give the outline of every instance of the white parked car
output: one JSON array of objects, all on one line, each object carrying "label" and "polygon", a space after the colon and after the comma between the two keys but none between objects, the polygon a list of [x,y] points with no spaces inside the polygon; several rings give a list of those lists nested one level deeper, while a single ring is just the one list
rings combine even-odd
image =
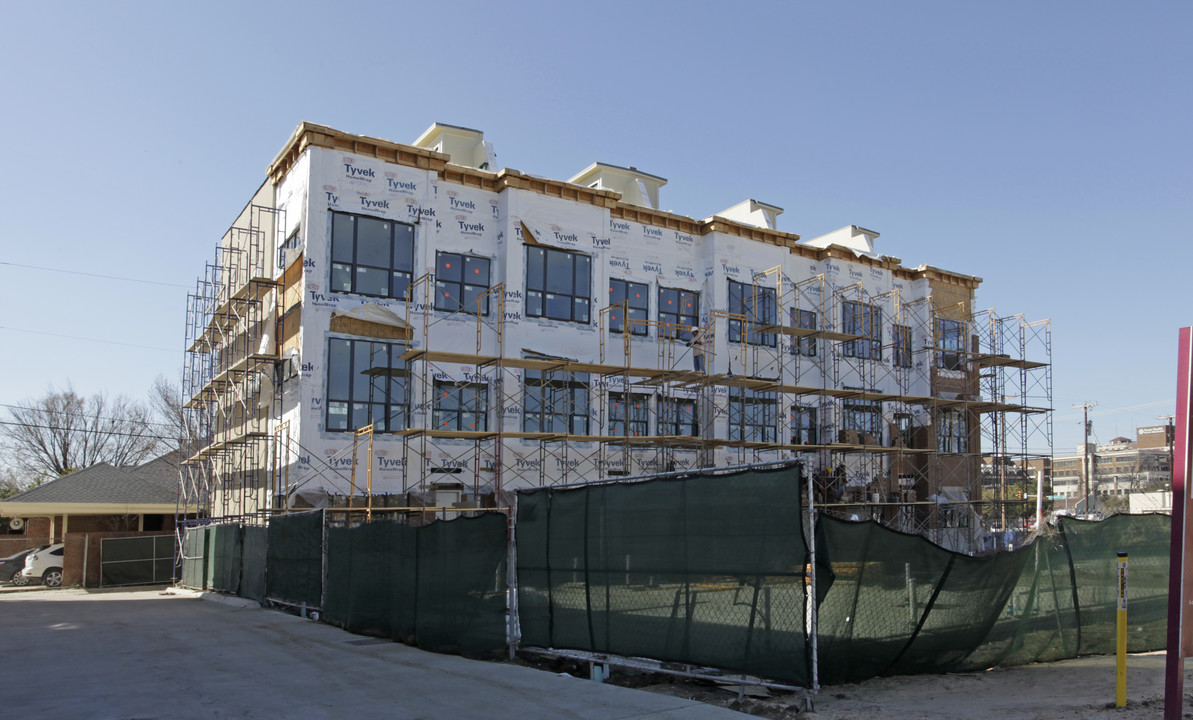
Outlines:
[{"label": "white parked car", "polygon": [[50,545],[43,546],[25,558],[25,566],[20,574],[24,577],[29,579],[40,578],[44,587],[60,587],[62,582],[64,547],[63,542]]}]

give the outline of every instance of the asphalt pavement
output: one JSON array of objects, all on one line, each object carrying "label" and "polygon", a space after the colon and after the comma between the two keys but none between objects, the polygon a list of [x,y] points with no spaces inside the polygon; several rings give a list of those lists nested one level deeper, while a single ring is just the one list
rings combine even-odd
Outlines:
[{"label": "asphalt pavement", "polygon": [[698,702],[510,665],[425,652],[393,642],[353,635],[331,626],[268,609],[231,597],[209,602],[192,593],[171,594],[160,588],[121,591],[43,590],[0,593],[0,627],[6,646],[3,707],[35,718],[112,718],[146,720],[152,718],[391,718],[428,720],[474,718],[522,720],[537,718],[691,720],[727,720],[748,716]]}]

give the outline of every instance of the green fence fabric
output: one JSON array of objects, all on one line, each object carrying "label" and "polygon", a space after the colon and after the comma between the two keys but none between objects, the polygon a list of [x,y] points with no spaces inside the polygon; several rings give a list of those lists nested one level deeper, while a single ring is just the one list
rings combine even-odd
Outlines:
[{"label": "green fence fabric", "polygon": [[[413,640],[413,616],[408,623],[402,621],[404,615],[412,614],[413,604],[406,598],[398,599],[397,590],[404,585],[413,588],[415,578],[416,530],[393,522],[377,522],[354,528],[329,528],[328,536],[327,591],[323,618],[352,632],[409,640]],[[403,632],[395,632],[395,625],[402,628]]]},{"label": "green fence fabric", "polygon": [[803,537],[799,470],[788,468],[774,471],[750,471],[728,475],[655,480],[639,483],[519,492],[517,527],[519,616],[523,644],[639,656],[743,671],[805,685],[810,678],[805,629],[807,548]]},{"label": "green fence fabric", "polygon": [[207,575],[206,556],[205,552],[206,544],[206,527],[187,527],[182,542],[182,568],[180,581],[183,586],[193,589],[200,590],[204,589]]},{"label": "green fence fabric", "polygon": [[[812,682],[806,624],[808,550],[804,539],[798,470],[788,469],[519,492],[516,529],[518,610],[522,645],[638,656],[744,672],[805,686]],[[982,557],[962,555],[872,522],[852,522],[821,516],[816,527],[819,681],[828,685],[903,674],[969,671],[1114,652],[1117,590],[1116,552],[1128,552],[1129,649],[1136,653],[1165,647],[1170,519],[1167,515],[1127,516],[1093,522],[1061,518],[1058,526],[1017,551]],[[188,528],[183,536],[181,585],[240,593],[243,597],[320,607],[326,559],[327,586],[323,618],[354,632],[392,638],[424,649],[481,656],[503,650],[506,644],[508,520],[501,512],[414,527],[386,519],[354,528],[330,528],[324,557],[324,514],[319,512],[274,517],[267,528],[226,525]],[[162,546],[103,545],[105,582],[130,579],[136,564],[170,549],[171,537],[162,537]]]},{"label": "green fence fabric", "polygon": [[1116,552],[1128,552],[1128,650],[1133,653],[1166,647],[1167,612],[1171,518],[1166,515],[1117,515],[1098,522],[1061,518],[1061,527],[1070,552],[1076,584],[1081,630],[1079,654],[1105,654],[1115,652],[1118,581]]},{"label": "green fence fabric", "polygon": [[101,538],[100,548],[101,586],[169,583],[174,580],[174,536],[169,535],[127,538]]},{"label": "green fence fabric", "polygon": [[261,602],[265,599],[265,582],[267,543],[268,531],[266,527],[256,526],[246,526],[243,531],[242,558],[242,576],[239,596]]},{"label": "green fence fabric", "polygon": [[267,551],[266,598],[276,600],[287,604],[318,608],[322,605],[323,582],[323,511],[308,512],[272,517],[268,526]]},{"label": "green fence fabric", "polygon": [[439,522],[418,529],[417,576],[415,639],[418,647],[441,652],[455,652],[472,656],[499,652],[506,647],[508,519],[503,513],[489,513],[478,517]]},{"label": "green fence fabric", "polygon": [[1073,591],[1073,582],[1068,548],[1059,532],[1039,538],[1027,547],[1012,553],[1026,558],[1018,575],[1000,579],[1013,589],[986,638],[956,670],[980,670],[996,666],[1011,666],[1077,657],[1080,629]]},{"label": "green fence fabric", "polygon": [[1117,594],[1116,551],[1129,552],[1129,648],[1132,652],[1159,649],[1165,644],[1169,518],[1165,516],[1117,516],[1098,523],[1061,518],[1059,530],[1018,551],[977,558],[951,553],[918,536],[905,535],[870,522],[852,523],[823,516],[818,523],[818,565],[826,565],[832,582],[819,607],[819,677],[824,684],[854,682],[874,676],[976,670],[998,665],[1017,665],[1114,651]]},{"label": "green fence fabric", "polygon": [[211,581],[209,587],[213,590],[235,594],[239,593],[241,576],[243,545],[243,529],[240,525],[227,524],[208,527],[210,554],[209,564]]},{"label": "green fence fabric", "polygon": [[331,528],[328,537],[328,585],[324,619],[354,632],[388,637],[429,650],[479,656],[503,650],[506,645],[506,518],[503,514],[491,513],[474,518],[463,518],[415,528],[391,522],[378,522],[354,528]]}]

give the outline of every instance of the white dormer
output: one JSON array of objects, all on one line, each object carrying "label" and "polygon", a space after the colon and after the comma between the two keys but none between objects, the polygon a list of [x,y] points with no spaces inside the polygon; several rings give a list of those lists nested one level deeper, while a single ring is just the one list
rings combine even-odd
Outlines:
[{"label": "white dormer", "polygon": [[748,199],[716,214],[722,218],[743,224],[766,229],[777,230],[777,216],[783,212],[783,208],[757,201],[752,199]]},{"label": "white dormer", "polygon": [[668,181],[664,178],[644,173],[631,166],[627,168],[599,162],[595,162],[573,177],[567,182],[595,189],[611,190],[620,194],[622,202],[652,209],[659,209],[659,189]]},{"label": "white dormer", "polygon": [[869,257],[877,259],[881,255],[874,250],[874,240],[879,237],[879,233],[874,231],[859,227],[853,224],[818,237],[803,241],[799,244],[811,247],[825,248],[831,245],[838,245],[853,251],[856,255]]},{"label": "white dormer", "polygon": [[414,141],[413,146],[450,155],[452,164],[493,172],[498,170],[492,143],[484,141],[483,131],[440,123],[434,123]]}]

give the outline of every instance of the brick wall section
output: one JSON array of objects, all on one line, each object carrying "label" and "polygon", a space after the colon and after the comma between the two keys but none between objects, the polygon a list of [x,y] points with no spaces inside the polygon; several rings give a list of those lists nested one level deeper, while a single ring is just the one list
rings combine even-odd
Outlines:
[{"label": "brick wall section", "polygon": [[[24,533],[25,537],[38,538],[48,538],[50,533],[50,519],[46,517],[32,517],[26,519],[26,523]],[[60,524],[55,527],[60,534],[61,528]]]},{"label": "brick wall section", "polygon": [[[138,520],[137,515],[99,515],[95,516],[79,515],[70,515],[66,530],[68,534],[85,533],[137,532]],[[24,537],[39,538],[48,538],[50,533],[50,517],[28,517],[23,533]],[[161,516],[160,529],[146,532],[161,533],[173,533],[176,519],[172,516]],[[55,541],[61,541],[63,526],[63,516],[56,516],[54,520]],[[146,516],[147,526],[160,516]]]}]

